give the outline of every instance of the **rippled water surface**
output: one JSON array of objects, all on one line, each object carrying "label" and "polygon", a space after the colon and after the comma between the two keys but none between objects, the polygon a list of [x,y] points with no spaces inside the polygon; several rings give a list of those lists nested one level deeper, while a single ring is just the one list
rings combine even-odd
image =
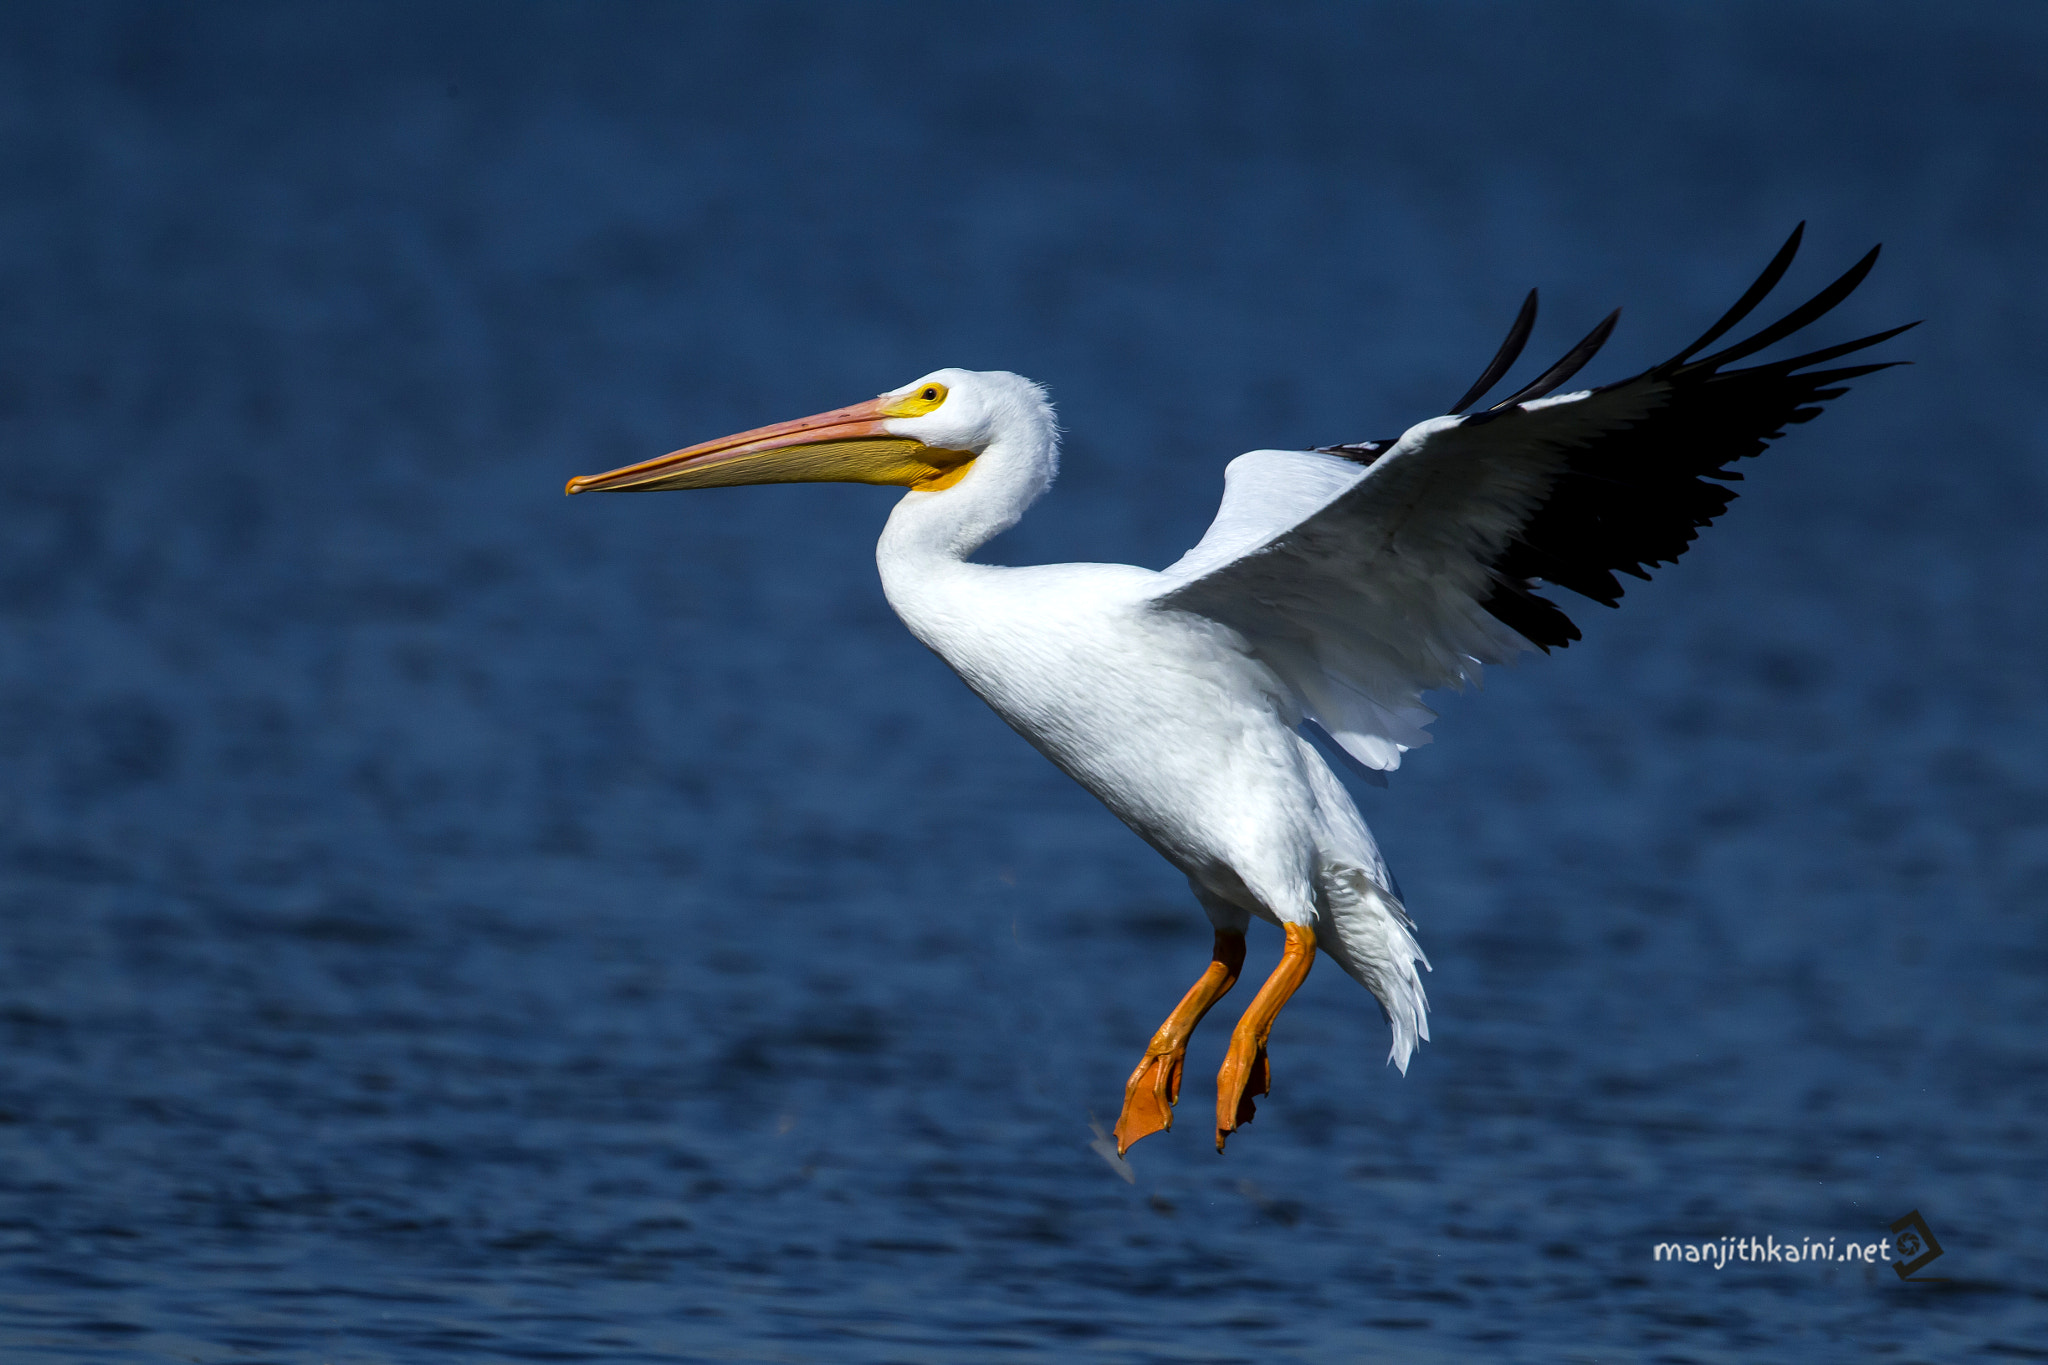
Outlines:
[{"label": "rippled water surface", "polygon": [[[1469,1361],[2047,1358],[2048,726],[2043,724],[2045,196],[2047,30],[2033,7],[1407,8],[933,9],[46,7],[0,18],[0,1352],[9,1361]],[[1796,286],[1817,287],[1879,237],[1888,255],[1838,334],[1926,316],[1882,374],[1754,466],[1740,502],[1683,565],[1582,618],[1588,640],[1457,699],[1389,789],[1358,792],[1420,919],[1436,1035],[1403,1079],[1372,1001],[1327,965],[1280,1020],[1273,1097],[1219,1159],[1205,1117],[1224,1024],[1197,1036],[1181,1128],[1135,1148],[1128,1179],[1091,1147],[1151,1029],[1207,958],[1207,926],[1172,870],[992,717],[887,614],[869,559],[889,494],[825,486],[564,502],[560,482],[709,436],[854,400],[943,364],[1013,368],[1050,383],[1070,431],[1065,479],[998,555],[1165,563],[1198,536],[1237,450],[1387,435],[1465,387],[1529,283],[1545,289],[1536,349],[1561,349],[1617,301],[1630,309],[1595,378],[1659,358],[1721,311],[1800,217],[1813,222]],[[1910,1285],[1885,1266],[1657,1264],[1659,1240],[1875,1241],[1918,1209],[1946,1251]]]}]

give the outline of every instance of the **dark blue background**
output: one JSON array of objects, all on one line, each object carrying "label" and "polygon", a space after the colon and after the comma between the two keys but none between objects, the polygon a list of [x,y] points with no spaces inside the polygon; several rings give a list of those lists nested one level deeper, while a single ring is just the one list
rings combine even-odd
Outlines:
[{"label": "dark blue background", "polygon": [[[0,15],[0,1333],[7,1360],[1465,1361],[2048,1358],[2048,1159],[2048,729],[2042,711],[2048,249],[2048,12],[2033,4],[1881,5],[1052,6],[12,6]],[[1799,218],[1813,223],[1790,289],[1811,291],[1881,238],[1880,269],[1818,340],[1925,317],[1886,372],[1756,463],[1725,524],[1571,648],[1446,702],[1436,744],[1363,802],[1421,922],[1436,1036],[1401,1079],[1371,1000],[1327,967],[1281,1020],[1274,1098],[1219,1161],[1200,1120],[1226,1029],[1212,1024],[1190,1056],[1191,1120],[1135,1150],[1133,1186],[1088,1148],[1152,1027],[1206,957],[1207,927],[1172,870],[996,721],[889,616],[869,559],[890,493],[837,486],[564,501],[561,481],[736,429],[856,400],[942,365],[1015,369],[1050,384],[1070,432],[1065,480],[997,553],[1164,564],[1200,535],[1236,451],[1394,434],[1465,387],[1531,283],[1545,290],[1536,351],[1556,353],[1617,302],[1628,308],[1594,380],[1661,358],[1719,314]],[[1947,1284],[1902,1285],[1888,1268],[1658,1266],[1653,1242],[1743,1235],[1871,1241],[1916,1207],[1944,1241]]]}]

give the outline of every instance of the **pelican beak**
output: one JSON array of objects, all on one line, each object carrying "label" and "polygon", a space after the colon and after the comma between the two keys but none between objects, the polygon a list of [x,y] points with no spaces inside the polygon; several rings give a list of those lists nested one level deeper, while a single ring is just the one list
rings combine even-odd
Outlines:
[{"label": "pelican beak", "polygon": [[935,448],[888,431],[888,419],[911,414],[895,411],[905,400],[887,395],[853,406],[743,432],[601,474],[572,478],[565,487],[568,495],[589,491],[648,491],[787,482],[831,481],[897,485],[930,491],[947,487],[964,475],[976,452]]}]

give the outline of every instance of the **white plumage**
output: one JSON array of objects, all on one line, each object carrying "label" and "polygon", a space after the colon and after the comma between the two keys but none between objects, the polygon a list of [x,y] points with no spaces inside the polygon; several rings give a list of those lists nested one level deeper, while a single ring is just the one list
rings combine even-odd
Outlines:
[{"label": "white plumage", "polygon": [[[1859,284],[1876,253],[1777,324],[1711,357],[1691,358],[1747,315],[1785,272],[1800,237],[1796,231],[1761,279],[1713,329],[1671,361],[1617,384],[1547,398],[1599,349],[1613,317],[1530,386],[1484,412],[1430,418],[1393,441],[1248,453],[1229,463],[1218,516],[1196,547],[1162,572],[1116,564],[987,567],[970,556],[1022,515],[1057,474],[1057,425],[1042,389],[1015,374],[944,369],[862,405],[736,435],[569,485],[571,493],[829,478],[908,485],[877,546],[886,597],[908,627],[1017,731],[1182,871],[1217,932],[1215,961],[1158,1033],[1128,1087],[1118,1146],[1169,1126],[1188,1032],[1236,978],[1253,917],[1285,929],[1287,953],[1235,1031],[1219,1085],[1217,1143],[1252,1114],[1251,1097],[1267,1091],[1266,1033],[1319,947],[1377,998],[1392,1026],[1391,1060],[1404,1071],[1428,1025],[1413,926],[1370,832],[1304,729],[1317,725],[1364,768],[1385,772],[1429,738],[1423,692],[1472,681],[1484,666],[1579,638],[1568,617],[1532,589],[1544,581],[1614,606],[1622,592],[1615,576],[1673,560],[1730,499],[1728,463],[1754,453],[1876,364],[1817,371],[1808,367],[1893,336],[1902,328],[1746,370],[1726,367],[1814,321]],[[1534,291],[1499,354],[1455,413],[1467,407],[1511,367],[1534,321]]]},{"label": "white plumage", "polygon": [[[1427,1037],[1424,994],[1413,964],[1421,958],[1383,860],[1355,805],[1300,729],[1303,719],[1328,716],[1294,680],[1293,642],[1277,637],[1269,650],[1215,612],[1178,601],[1206,581],[1186,568],[1203,547],[1163,574],[1124,565],[1075,564],[1010,568],[973,564],[966,557],[1014,521],[1052,478],[1057,440],[1051,408],[1038,387],[1013,374],[940,370],[903,391],[935,382],[948,386],[952,421],[940,428],[933,417],[898,423],[930,444],[959,443],[980,452],[967,476],[946,491],[908,494],[893,511],[876,553],[884,591],[904,623],[1007,722],[1183,872],[1216,928],[1242,933],[1252,918],[1315,927],[1319,946],[1377,996],[1394,1025],[1393,1059],[1405,1070],[1416,1040]],[[1264,452],[1234,461],[1218,525],[1243,548],[1216,566],[1242,565],[1291,524],[1273,515],[1321,506],[1371,471],[1336,457],[1303,452]],[[1258,614],[1265,581],[1253,577],[1231,601]],[[1312,462],[1315,481],[1284,478]],[[1271,456],[1283,477],[1274,481],[1262,456]]]}]

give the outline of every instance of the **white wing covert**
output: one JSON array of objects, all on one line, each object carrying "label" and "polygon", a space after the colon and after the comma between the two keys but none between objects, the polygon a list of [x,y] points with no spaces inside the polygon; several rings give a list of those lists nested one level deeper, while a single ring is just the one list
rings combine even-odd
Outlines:
[{"label": "white wing covert", "polygon": [[[1874,265],[1876,249],[1811,301],[1744,341],[1697,361],[1691,358],[1742,320],[1779,281],[1798,249],[1803,223],[1751,289],[1708,332],[1671,360],[1618,384],[1545,398],[1592,358],[1613,327],[1615,314],[1530,385],[1482,412],[1422,421],[1398,439],[1298,451],[1254,451],[1231,462],[1219,514],[1199,544],[1165,572],[1155,607],[1203,615],[1234,628],[1295,692],[1304,712],[1367,768],[1394,770],[1403,751],[1429,741],[1423,691],[1461,685],[1525,649],[1564,646],[1581,634],[1562,610],[1533,590],[1539,580],[1616,607],[1622,594],[1616,571],[1647,579],[1650,566],[1671,562],[1728,506],[1741,475],[1725,467],[1814,416],[1847,380],[1888,366],[1877,364],[1806,370],[1908,330],[1897,328],[1788,359],[1735,370],[1723,368],[1802,329],[1845,299]],[[1511,367],[1534,321],[1534,290],[1499,353],[1455,413],[1482,395]]]}]

